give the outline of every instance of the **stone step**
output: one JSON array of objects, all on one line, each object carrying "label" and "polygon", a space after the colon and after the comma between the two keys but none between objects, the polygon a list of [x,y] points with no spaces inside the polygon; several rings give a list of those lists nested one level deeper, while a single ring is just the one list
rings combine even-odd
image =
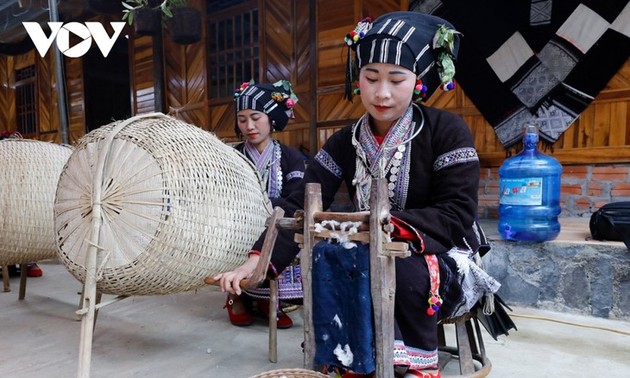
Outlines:
[{"label": "stone step", "polygon": [[596,241],[591,238],[588,218],[560,218],[561,232],[555,240],[537,243],[529,242],[518,242],[502,240],[497,229],[498,220],[485,219],[480,222],[493,249],[483,258],[484,269],[503,284],[498,293],[508,304],[615,319],[630,320],[630,250],[621,242]]}]

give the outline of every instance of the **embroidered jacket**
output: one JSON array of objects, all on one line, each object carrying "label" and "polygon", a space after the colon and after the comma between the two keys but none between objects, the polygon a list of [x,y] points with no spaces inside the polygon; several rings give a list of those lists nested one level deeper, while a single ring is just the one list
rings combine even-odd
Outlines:
[{"label": "embroidered jacket", "polygon": [[[397,180],[405,180],[406,195],[402,196],[405,202],[399,210],[392,210],[391,215],[412,226],[424,241],[424,253],[443,253],[455,246],[477,250],[479,244],[472,227],[476,216],[480,166],[470,130],[459,116],[443,110],[413,105],[413,127],[422,127],[412,140],[406,143],[409,154],[407,175],[399,171]],[[285,216],[292,216],[294,211],[303,208],[305,183],[316,182],[321,183],[323,208],[329,208],[342,181],[346,183],[350,196],[355,197],[356,189],[353,184],[356,168],[356,151],[352,143],[353,124],[332,135],[307,168],[299,189],[293,192],[284,203]],[[281,230],[272,255],[272,262],[279,271],[292,261],[298,250],[289,231]],[[264,234],[253,247],[259,250],[262,245]]]},{"label": "embroidered jacket", "polygon": [[[267,191],[273,206],[282,206],[283,199],[299,188],[301,180],[304,176],[305,164],[305,157],[300,151],[293,147],[285,145],[273,139],[271,141],[278,152],[271,157],[271,164],[275,165],[274,169],[267,167],[269,171],[278,172],[281,179],[273,178],[268,175],[264,175],[267,179],[265,188]],[[245,153],[245,143],[243,142],[234,147],[246,156],[256,164],[251,157]]]}]

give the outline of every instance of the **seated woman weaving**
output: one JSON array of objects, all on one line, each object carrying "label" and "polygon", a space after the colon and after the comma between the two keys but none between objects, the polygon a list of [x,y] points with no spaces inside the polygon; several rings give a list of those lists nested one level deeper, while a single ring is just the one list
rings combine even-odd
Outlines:
[{"label": "seated woman weaving", "polygon": [[[293,108],[298,100],[292,89],[292,84],[284,79],[273,84],[248,82],[242,84],[235,92],[236,133],[245,140],[234,147],[245,155],[255,166],[266,187],[267,193],[274,207],[280,205],[282,200],[298,188],[304,174],[305,164],[305,157],[299,150],[281,143],[271,137],[273,131],[282,131],[287,125],[289,120],[293,118]],[[247,326],[253,323],[253,317],[250,309],[254,298],[258,310],[268,317],[270,288],[253,288],[242,295],[228,294],[226,306],[231,324],[238,326]],[[278,301],[296,301],[300,303],[303,297],[299,263],[288,266],[280,275]],[[292,319],[278,306],[277,311],[277,328],[281,329],[290,328],[293,324]]]},{"label": "seated woman weaving", "polygon": [[[391,236],[411,243],[413,251],[409,258],[396,258],[395,333],[393,365],[397,375],[403,377],[439,377],[437,324],[440,319],[473,306],[482,294],[498,290],[498,283],[486,275],[480,280],[464,285],[468,292],[463,294],[458,269],[469,268],[469,256],[478,250],[482,238],[475,221],[480,169],[472,135],[461,118],[451,113],[421,105],[437,88],[452,89],[454,70],[453,62],[458,48],[458,34],[447,21],[433,16],[412,12],[392,12],[373,20],[364,18],[346,38],[347,47],[354,53],[353,63],[359,73],[357,89],[366,112],[358,121],[340,130],[329,139],[308,166],[301,186],[281,203],[288,217],[304,205],[304,183],[321,183],[323,207],[328,209],[342,181],[346,184],[357,211],[369,210],[369,194],[373,176],[387,178],[392,219],[395,229]],[[249,277],[258,263],[262,237],[244,264],[231,271],[215,276],[224,291],[240,294],[240,280]],[[317,328],[314,334],[318,344],[316,361],[333,369],[341,369],[346,376],[371,373],[374,365],[367,361],[345,361],[341,353],[332,352],[331,358],[322,357]],[[272,272],[281,272],[293,259],[299,250],[288,230],[281,230],[271,258]],[[352,84],[353,67],[347,66],[347,88]],[[314,296],[314,303],[321,299]]]}]

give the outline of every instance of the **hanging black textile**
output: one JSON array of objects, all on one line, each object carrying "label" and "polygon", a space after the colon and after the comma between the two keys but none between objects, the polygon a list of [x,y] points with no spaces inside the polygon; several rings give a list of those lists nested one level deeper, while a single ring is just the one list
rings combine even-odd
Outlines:
[{"label": "hanging black textile", "polygon": [[630,5],[628,0],[511,0],[423,0],[410,3],[410,10],[434,14],[450,21],[462,35],[455,79],[492,127],[501,143],[507,148],[521,141],[523,123],[536,120],[540,125],[540,135],[544,141],[553,144],[587,107],[630,56]]},{"label": "hanging black textile", "polygon": [[369,257],[369,245],[362,244],[346,250],[341,244],[321,240],[313,249],[312,283],[313,297],[313,324],[316,343],[315,365],[344,367],[361,374],[366,374],[375,370],[375,353],[373,345],[373,329],[372,304],[370,292]]}]

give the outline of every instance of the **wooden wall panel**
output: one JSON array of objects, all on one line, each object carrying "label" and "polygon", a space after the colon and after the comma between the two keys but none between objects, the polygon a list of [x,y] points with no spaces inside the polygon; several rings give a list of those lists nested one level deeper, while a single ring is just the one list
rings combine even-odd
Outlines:
[{"label": "wooden wall panel", "polygon": [[408,10],[408,1],[392,0],[364,0],[356,3],[361,3],[361,13],[357,15],[360,16],[353,22],[355,23],[364,17],[369,16],[373,18],[373,19],[381,15],[392,11],[403,10]]},{"label": "wooden wall panel", "polygon": [[309,129],[306,127],[299,127],[291,126],[286,128],[284,132],[278,132],[273,134],[273,138],[276,139],[285,144],[296,147],[307,155],[310,153],[309,146]]},{"label": "wooden wall panel", "polygon": [[38,116],[38,124],[40,135],[40,139],[47,140],[55,140],[55,135],[58,131],[59,125],[56,86],[56,74],[55,76],[56,67],[54,59],[54,54],[48,53],[44,59],[37,59],[37,76]]},{"label": "wooden wall panel", "polygon": [[627,135],[629,131],[630,127],[626,122],[628,115],[628,103],[610,103],[608,111],[608,117],[605,117],[610,125],[619,125],[619,127],[611,127],[609,137],[610,140],[609,145],[614,146],[622,146],[628,143]]},{"label": "wooden wall panel", "polygon": [[[230,140],[236,140],[235,124],[234,106],[232,102],[223,104],[215,105],[210,108],[209,121],[209,129],[221,138],[233,138]],[[222,125],[222,128],[217,127],[217,125]]]},{"label": "wooden wall panel", "polygon": [[[68,108],[68,131],[69,139],[71,143],[75,142],[86,133],[85,108],[85,97],[82,59],[65,59],[66,73],[66,85]],[[59,119],[57,110],[55,119],[58,121]]]},{"label": "wooden wall panel", "polygon": [[354,96],[352,103],[343,98],[343,93],[331,93],[329,94],[322,94],[318,96],[318,108],[317,121],[318,123],[347,124],[349,120],[359,118],[365,111],[358,96]]},{"label": "wooden wall panel", "polygon": [[[165,91],[167,112],[179,119],[205,129],[209,129],[208,123],[206,67],[206,52],[204,38],[206,31],[202,27],[202,39],[198,42],[187,45],[176,44],[166,32],[163,40],[164,46]],[[205,9],[204,3],[200,0],[190,0],[187,5],[196,7],[198,9]]]},{"label": "wooden wall panel", "polygon": [[318,0],[317,19],[317,75],[318,79],[317,86],[318,90],[331,86],[337,86],[342,85],[345,79],[345,65],[347,54],[343,39],[346,33],[350,32],[354,27],[357,21],[354,12],[353,2],[343,2],[331,0]]},{"label": "wooden wall panel", "polygon": [[311,73],[312,69],[310,60],[315,51],[311,51],[311,40],[315,37],[309,32],[310,24],[310,11],[307,1],[296,1],[294,11],[292,16],[294,32],[294,56],[291,67],[293,72],[293,77],[296,82],[296,89],[302,93],[311,88],[316,83],[311,83]]},{"label": "wooden wall panel", "polygon": [[153,50],[151,37],[145,36],[142,37],[130,39],[130,50],[131,64],[130,71],[132,80],[131,84],[132,111],[133,115],[153,112],[155,108],[155,93],[153,71]]},{"label": "wooden wall panel", "polygon": [[310,118],[310,102],[307,98],[311,92],[310,71],[310,52],[309,15],[308,2],[297,0],[272,0],[265,2],[264,11],[263,41],[264,51],[265,77],[264,81],[273,83],[279,80],[288,80],[292,83],[293,89],[300,100],[294,109],[295,119],[291,121],[291,128],[307,126]]},{"label": "wooden wall panel", "polygon": [[16,127],[15,122],[15,116],[16,112],[15,105],[14,92],[11,85],[14,59],[7,56],[0,56],[0,81],[4,84],[0,86],[0,110],[0,130],[3,131],[14,131]]},{"label": "wooden wall panel", "polygon": [[[282,79],[294,81],[294,61],[295,57],[294,38],[296,34],[295,25],[291,20],[293,13],[294,1],[278,0],[268,1],[264,9],[264,38],[263,42],[265,50],[266,73],[264,81],[272,83]],[[297,82],[292,84],[297,86]]]}]

